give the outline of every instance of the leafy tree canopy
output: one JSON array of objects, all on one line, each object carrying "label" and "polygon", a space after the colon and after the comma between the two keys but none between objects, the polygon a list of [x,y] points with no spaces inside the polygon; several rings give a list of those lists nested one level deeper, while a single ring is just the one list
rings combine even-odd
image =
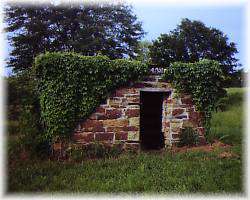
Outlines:
[{"label": "leafy tree canopy", "polygon": [[145,40],[143,41],[139,41],[138,50],[137,57],[136,55],[136,60],[138,60],[144,63],[148,63],[150,62],[149,49],[149,48],[152,44],[152,42]]},{"label": "leafy tree canopy", "polygon": [[235,67],[239,65],[235,56],[237,52],[236,44],[228,41],[228,37],[224,33],[217,29],[205,26],[205,24],[199,21],[192,21],[188,19],[183,19],[176,29],[175,29],[168,34],[162,34],[159,38],[155,40],[150,48],[150,55],[153,63],[165,68],[169,66],[171,62],[179,61],[184,62],[196,62],[203,59],[209,59],[218,61],[222,67],[224,73],[227,74],[233,72]]},{"label": "leafy tree canopy", "polygon": [[19,72],[30,68],[36,55],[49,51],[72,51],[90,56],[100,53],[107,56],[112,59],[127,57],[135,57],[139,40],[144,34],[141,23],[137,21],[137,17],[134,15],[130,6],[123,4],[108,4],[100,3],[93,5],[87,4],[82,2],[78,4],[56,5],[52,3],[46,4],[39,4],[34,5],[18,4],[8,4],[5,9],[5,19],[7,26],[6,30],[9,34],[9,41],[13,49],[10,54],[10,58],[8,64],[9,67],[13,67],[14,72]]}]

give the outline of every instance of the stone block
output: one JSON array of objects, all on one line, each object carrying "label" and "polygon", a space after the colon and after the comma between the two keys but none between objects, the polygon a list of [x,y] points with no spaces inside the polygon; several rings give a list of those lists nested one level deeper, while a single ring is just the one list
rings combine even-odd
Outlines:
[{"label": "stone block", "polygon": [[169,83],[163,82],[157,82],[156,87],[163,88],[171,88]]},{"label": "stone block", "polygon": [[129,121],[126,119],[111,119],[109,120],[103,120],[103,125],[106,127],[122,127],[127,126],[129,125]]},{"label": "stone block", "polygon": [[126,97],[126,102],[129,104],[139,104],[140,103],[140,99],[139,96],[130,96]]},{"label": "stone block", "polygon": [[139,120],[140,122],[139,117],[132,117],[134,118],[129,118],[129,126],[139,126]]},{"label": "stone block", "polygon": [[180,130],[181,127],[182,129],[182,122],[172,122],[170,123],[171,131],[175,132],[179,132]]},{"label": "stone block", "polygon": [[128,138],[128,133],[126,132],[117,132],[119,133],[115,133],[115,140],[125,140],[125,142]]},{"label": "stone block", "polygon": [[128,131],[128,140],[131,141],[139,141],[139,131]]},{"label": "stone block", "polygon": [[92,130],[95,126],[95,128],[98,127],[102,127],[103,125],[101,121],[97,120],[94,120],[89,119],[85,120],[82,124],[81,122],[81,129],[86,130]]},{"label": "stone block", "polygon": [[122,101],[119,97],[119,99],[111,98],[113,99],[108,99],[108,103],[107,104],[111,107],[118,108],[122,105]]},{"label": "stone block", "polygon": [[194,127],[193,123],[189,120],[183,120],[183,126],[182,124],[183,129],[185,127]]},{"label": "stone block", "polygon": [[169,139],[165,139],[165,141],[164,141],[166,146],[171,146],[171,140]]},{"label": "stone block", "polygon": [[108,133],[95,133],[95,140],[98,141],[113,141],[114,137],[114,133],[110,133],[106,132]]},{"label": "stone block", "polygon": [[166,103],[168,104],[172,103],[171,104],[173,103],[173,99],[169,98],[167,98]]},{"label": "stone block", "polygon": [[107,127],[107,132],[115,132],[126,131],[124,132],[131,131],[138,131],[139,129],[139,127],[133,126],[124,126],[122,127]]},{"label": "stone block", "polygon": [[183,114],[185,111],[185,109],[181,108],[175,108],[174,110],[173,108],[172,114],[173,116],[177,116]]},{"label": "stone block", "polygon": [[154,86],[149,82],[136,82],[138,83],[134,83],[132,87],[137,88],[141,88],[150,87]]},{"label": "stone block", "polygon": [[170,129],[169,128],[165,128],[163,132],[164,138],[170,138]]},{"label": "stone block", "polygon": [[176,133],[172,133],[172,138],[175,139],[179,139],[179,134]]},{"label": "stone block", "polygon": [[106,109],[106,118],[109,119],[115,119],[120,118],[122,114],[122,110],[120,109]]},{"label": "stone block", "polygon": [[114,96],[119,97],[124,97],[124,96],[126,93],[126,89],[117,89],[115,92]]},{"label": "stone block", "polygon": [[95,141],[94,140],[94,134],[89,132],[84,132],[80,133],[77,133],[73,134],[73,138],[72,139],[77,142],[83,143],[87,143]]},{"label": "stone block", "polygon": [[105,119],[105,117],[106,119],[105,114],[101,113],[93,113],[89,118],[89,119],[94,120],[98,120]]},{"label": "stone block", "polygon": [[170,127],[170,122],[169,121],[165,121],[162,123],[163,127]]},{"label": "stone block", "polygon": [[128,117],[139,117],[140,113],[140,109],[128,109],[125,111],[125,115]]}]

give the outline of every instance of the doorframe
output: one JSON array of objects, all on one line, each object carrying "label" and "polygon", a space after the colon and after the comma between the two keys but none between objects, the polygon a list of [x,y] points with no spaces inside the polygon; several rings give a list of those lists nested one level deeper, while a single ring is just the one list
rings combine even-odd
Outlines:
[{"label": "doorframe", "polygon": [[[169,98],[170,94],[171,96],[172,90],[168,90],[160,88],[145,88],[147,89],[142,89],[139,91],[140,97],[140,114],[141,112],[142,101],[141,103],[142,92],[155,93],[162,93],[162,112],[161,119],[162,117],[161,122],[161,131],[162,133],[163,122],[162,124],[163,120],[162,122],[164,111],[163,112],[164,107],[163,109],[164,102],[164,98]],[[142,141],[141,136],[142,138],[141,129],[141,114],[140,116],[139,122],[140,120],[139,127],[139,139],[140,147],[142,150]],[[164,140],[166,139],[165,137]]]}]

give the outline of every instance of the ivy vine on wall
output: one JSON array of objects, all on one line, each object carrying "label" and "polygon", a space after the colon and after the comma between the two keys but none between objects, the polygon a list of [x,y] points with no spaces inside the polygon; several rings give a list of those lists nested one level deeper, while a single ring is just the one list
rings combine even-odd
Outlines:
[{"label": "ivy vine on wall", "polygon": [[177,93],[183,93],[190,94],[195,104],[196,108],[204,114],[204,125],[206,129],[206,134],[209,134],[210,130],[210,121],[212,112],[216,109],[217,104],[220,100],[220,99],[226,95],[226,91],[222,85],[224,78],[221,68],[220,64],[216,61],[204,59],[198,62],[192,63],[188,63],[176,62],[171,64],[169,68],[165,72],[163,78],[166,80],[172,82],[173,86],[177,91]]},{"label": "ivy vine on wall", "polygon": [[138,80],[148,73],[148,67],[140,62],[122,59],[112,60],[104,56],[83,56],[72,53],[64,53],[54,52],[40,55],[41,56],[36,57],[33,70],[37,84],[41,109],[41,117],[46,129],[46,133],[44,136],[46,140],[50,140],[57,136],[64,137],[70,136],[75,127],[77,122],[81,119],[86,119],[102,101],[106,99],[109,94],[118,87],[128,84],[128,82]]}]

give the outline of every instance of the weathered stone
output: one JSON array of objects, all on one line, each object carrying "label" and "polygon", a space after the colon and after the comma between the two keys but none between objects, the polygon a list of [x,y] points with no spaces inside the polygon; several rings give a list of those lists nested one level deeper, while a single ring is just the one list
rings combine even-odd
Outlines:
[{"label": "weathered stone", "polygon": [[105,119],[106,118],[105,114],[101,113],[94,113],[88,118],[94,120],[98,120]]},{"label": "weathered stone", "polygon": [[169,138],[170,134],[170,129],[169,128],[165,128],[163,131],[164,138]]},{"label": "weathered stone", "polygon": [[173,103],[173,100],[170,98],[168,98],[166,102],[167,104],[172,103]]},{"label": "weathered stone", "polygon": [[103,125],[101,121],[97,120],[93,120],[87,119],[86,121],[81,124],[81,128],[87,130],[92,130],[94,126],[95,127],[102,127]]},{"label": "weathered stone", "polygon": [[156,87],[165,88],[170,88],[170,84],[165,82],[158,82],[156,85]]},{"label": "weathered stone", "polygon": [[112,119],[108,120],[103,120],[103,125],[106,127],[124,127],[129,125],[129,121],[126,119]]},{"label": "weathered stone", "polygon": [[133,84],[134,89],[135,88],[140,88],[150,87],[154,86],[150,83],[144,82],[140,82]]},{"label": "weathered stone", "polygon": [[129,104],[139,104],[140,102],[140,98],[139,97],[129,96],[126,98],[126,102]]},{"label": "weathered stone", "polygon": [[122,89],[118,89],[117,91],[116,89],[114,96],[119,97],[123,97],[124,95],[125,93],[126,95],[126,90]]},{"label": "weathered stone", "polygon": [[132,117],[134,118],[129,118],[129,126],[139,126],[139,117]]},{"label": "weathered stone", "polygon": [[121,99],[108,99],[108,103],[107,104],[111,107],[118,108],[122,103]]},{"label": "weathered stone", "polygon": [[172,122],[170,123],[171,131],[176,132],[180,131],[181,126],[182,128],[182,123],[180,122]]},{"label": "weathered stone", "polygon": [[193,123],[191,121],[187,120],[183,120],[183,128],[186,127],[194,127]]},{"label": "weathered stone", "polygon": [[173,108],[179,108],[182,104],[181,100],[177,98],[173,98],[175,99],[172,99],[173,104]]},{"label": "weathered stone", "polygon": [[169,121],[172,123],[179,123],[184,122],[182,121],[184,120],[173,118]]},{"label": "weathered stone", "polygon": [[131,131],[138,131],[139,129],[139,127],[133,126],[125,126],[123,127],[107,127],[107,132],[115,132],[126,131],[124,132]]},{"label": "weathered stone", "polygon": [[94,141],[94,135],[93,133],[85,132],[81,132],[83,133],[79,133],[73,134],[73,138],[71,138],[75,141],[83,143],[88,143]]},{"label": "weathered stone", "polygon": [[177,116],[184,113],[185,111],[185,109],[181,108],[175,108],[174,110],[173,108],[172,114],[173,116]]},{"label": "weathered stone", "polygon": [[140,113],[140,109],[127,109],[125,113],[126,116],[129,117],[139,117]]},{"label": "weathered stone", "polygon": [[98,141],[113,141],[114,137],[114,133],[96,133],[95,136],[95,140]]},{"label": "weathered stone", "polygon": [[128,140],[131,141],[139,141],[139,131],[128,131]]},{"label": "weathered stone", "polygon": [[124,132],[117,132],[119,133],[115,133],[115,140],[127,140],[128,138],[128,133]]},{"label": "weathered stone", "polygon": [[170,139],[165,139],[165,145],[167,146],[171,146],[171,142]]},{"label": "weathered stone", "polygon": [[[140,88],[146,88],[153,91],[167,90],[171,92],[171,94],[166,93],[163,97],[162,111],[162,125],[161,129],[164,135],[166,145],[176,144],[179,141],[177,136],[179,133],[181,128],[186,127],[192,127],[200,132],[200,136],[204,136],[204,128],[202,128],[201,119],[201,114],[194,109],[194,106],[190,95],[182,94],[178,95],[175,90],[171,89],[170,84],[166,82],[159,82],[158,77],[149,77],[144,80],[144,82],[130,83],[128,87],[124,87],[117,90],[107,99],[107,104],[101,104],[91,116],[84,123],[80,123],[81,126],[75,129],[75,135],[73,138],[85,145],[92,141],[95,135],[97,141],[106,142],[112,145],[114,141],[128,143],[139,141],[140,121]],[[83,131],[85,134],[81,135]],[[89,134],[92,136],[85,136]]]},{"label": "weathered stone", "polygon": [[164,126],[162,127],[170,127],[170,122],[168,121],[164,121],[162,125]]},{"label": "weathered stone", "polygon": [[177,134],[173,133],[172,136],[173,139],[178,139],[179,138],[179,134]]},{"label": "weathered stone", "polygon": [[121,117],[122,113],[123,112],[119,109],[106,109],[106,115],[107,119],[116,119]]},{"label": "weathered stone", "polygon": [[98,126],[94,127],[91,129],[87,129],[90,130],[93,132],[105,132],[105,130],[103,126]]}]

